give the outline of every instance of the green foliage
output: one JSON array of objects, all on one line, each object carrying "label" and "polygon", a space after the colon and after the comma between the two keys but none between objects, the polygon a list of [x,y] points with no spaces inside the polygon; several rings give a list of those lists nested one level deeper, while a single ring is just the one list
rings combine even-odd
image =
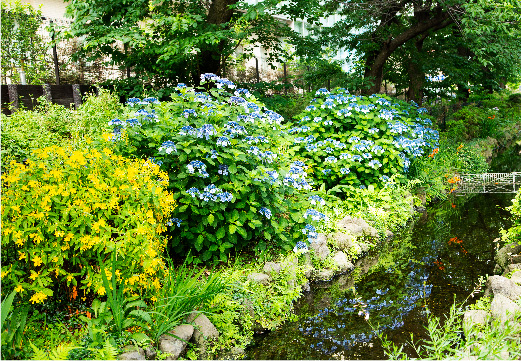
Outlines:
[{"label": "green foliage", "polygon": [[125,156],[152,159],[169,173],[170,187],[179,206],[174,213],[171,230],[170,252],[185,255],[191,250],[195,261],[225,260],[231,250],[246,247],[264,249],[268,241],[282,248],[291,249],[302,234],[298,228],[302,220],[301,209],[309,202],[303,201],[299,190],[311,187],[299,173],[290,178],[291,160],[285,150],[290,143],[282,130],[280,115],[267,109],[244,89],[235,90],[236,96],[225,89],[235,89],[233,84],[227,80],[215,78],[218,85],[207,92],[197,92],[180,85],[171,102],[160,103],[152,99],[127,107],[127,120],[112,120],[115,131],[113,136],[116,152]]},{"label": "green foliage", "polygon": [[34,149],[47,147],[53,145],[70,147],[77,149],[86,146],[88,141],[97,137],[107,128],[108,121],[118,116],[121,109],[118,99],[110,92],[100,89],[98,97],[93,94],[88,95],[78,110],[71,110],[59,105],[50,103],[43,97],[39,98],[38,106],[33,111],[19,110],[9,116],[2,114],[1,119],[2,142],[1,146],[2,170],[10,160],[24,161]]},{"label": "green foliage", "polygon": [[208,277],[205,277],[205,273],[210,273],[204,269],[198,271],[194,268],[189,268],[184,264],[176,269],[173,264],[169,261],[169,267],[163,279],[163,286],[154,297],[156,300],[152,309],[149,313],[151,318],[150,324],[150,335],[153,341],[157,343],[160,337],[184,322],[185,318],[193,312],[204,312],[204,306],[215,298],[227,286],[220,273],[212,271]]},{"label": "green foliage", "polygon": [[17,294],[16,290],[10,293],[7,297],[2,300],[1,305],[1,322],[2,358],[16,358],[16,350],[20,345],[25,327],[29,310],[29,305],[13,305],[13,302]]},{"label": "green foliage", "polygon": [[284,95],[276,94],[269,96],[270,95],[261,96],[263,95],[258,95],[259,100],[266,105],[267,108],[272,110],[280,114],[283,118],[288,120],[293,118],[298,114],[302,112],[309,102],[311,97],[309,93],[305,94],[306,95],[292,94]]},{"label": "green foliage", "polygon": [[407,170],[411,159],[421,156],[436,146],[438,136],[437,132],[425,126],[431,122],[423,114],[426,110],[400,101],[374,95],[370,97],[352,96],[344,89],[335,89],[331,93],[325,89],[319,89],[315,98],[302,114],[297,116],[298,122],[289,132],[298,134],[292,152],[311,161],[310,165],[313,179],[326,189],[342,193],[349,189],[372,187],[378,187],[394,174],[404,174]]},{"label": "green foliage", "polygon": [[211,312],[208,317],[221,333],[218,343],[213,346],[212,352],[220,358],[235,347],[244,348],[251,342],[254,330],[261,328],[273,330],[287,320],[291,320],[293,304],[301,294],[301,286],[307,281],[304,276],[304,268],[300,265],[296,254],[292,253],[277,258],[282,267],[281,273],[272,273],[270,283],[263,285],[247,279],[246,275],[259,270],[251,269],[251,264],[245,265],[237,264],[228,269],[224,269],[222,275],[227,285],[224,292],[219,293],[208,306]]},{"label": "green foliage", "polygon": [[[116,268],[121,269],[123,264],[118,264],[116,251],[111,254],[111,283],[107,278],[106,270],[107,266],[101,259],[98,253],[98,263],[101,268],[101,275],[104,287],[107,293],[107,303],[108,307],[105,308],[105,312],[110,311],[110,328],[113,334],[117,337],[122,337],[123,331],[131,327],[136,326],[145,327],[143,321],[146,323],[151,323],[151,319],[149,314],[142,309],[147,307],[145,302],[136,296],[128,297],[124,295],[125,284],[122,282],[118,285]],[[103,313],[100,317],[103,317]]]},{"label": "green foliage", "polygon": [[521,192],[518,192],[515,197],[512,201],[512,205],[508,209],[511,213],[512,226],[507,230],[502,230],[502,241],[508,244],[509,243],[518,242],[516,243],[521,244]]},{"label": "green foliage", "polygon": [[421,158],[416,160],[411,166],[410,177],[421,181],[418,186],[422,192],[426,194],[427,199],[438,198],[444,199],[447,195],[457,189],[458,174],[465,173],[483,173],[487,171],[489,167],[484,156],[481,153],[481,149],[474,144],[470,143],[464,143],[460,144],[456,143],[450,138],[442,137],[438,151],[427,158]]},{"label": "green foliage", "polygon": [[[509,357],[514,360],[521,355],[516,327],[511,321],[502,322],[499,318],[483,326],[475,323],[464,324],[462,320],[464,311],[453,303],[449,314],[444,320],[429,314],[428,319],[427,331],[430,338],[421,343],[412,339],[409,343],[415,350],[420,357],[416,359],[468,359],[473,356],[479,359],[504,359],[505,352],[509,352]],[[383,338],[383,344],[386,355],[390,359],[409,359],[408,355],[403,351],[403,345],[398,346]]]},{"label": "green foliage", "polygon": [[39,84],[46,75],[48,59],[46,59],[46,53],[47,47],[40,35],[36,34],[42,23],[42,17],[41,10],[36,10],[29,4],[23,3],[18,0],[13,1],[10,0],[1,2],[1,46],[2,50],[1,65],[1,73],[2,83],[4,83],[6,77],[10,77],[13,84],[20,83],[20,71],[25,71],[27,84]]},{"label": "green foliage", "polygon": [[[276,5],[271,2],[260,2],[252,6],[236,0],[224,2],[215,0],[207,3],[197,0],[184,0],[168,4],[158,1],[151,2],[143,0],[134,1],[129,7],[124,0],[108,2],[99,0],[80,1],[74,0],[67,7],[68,15],[75,20],[69,29],[64,29],[64,36],[85,38],[85,43],[78,56],[94,59],[109,57],[112,63],[131,68],[139,77],[141,81],[160,86],[156,88],[167,87],[177,81],[198,83],[199,75],[208,72],[217,73],[225,67],[227,60],[239,45],[246,45],[252,37],[266,48],[271,50],[269,56],[272,57],[281,51],[282,46],[279,40],[289,29],[286,24],[275,19],[266,8]],[[244,52],[247,57],[252,54],[253,47],[244,46]]]},{"label": "green foliage", "polygon": [[161,253],[165,246],[166,240],[161,234],[175,204],[172,195],[164,190],[167,176],[154,163],[126,159],[115,155],[107,148],[100,152],[95,149],[80,151],[71,151],[58,147],[48,147],[34,152],[27,165],[11,162],[2,176],[2,280],[4,289],[15,288],[32,303],[41,303],[53,294],[60,286],[62,292],[68,288],[83,288],[87,292],[92,290],[103,296],[107,290],[103,285],[98,262],[98,256],[110,256],[117,246],[119,256],[128,263],[117,270],[118,276],[123,273],[131,275],[128,288],[134,290],[157,288],[159,284],[156,274],[163,264]]}]

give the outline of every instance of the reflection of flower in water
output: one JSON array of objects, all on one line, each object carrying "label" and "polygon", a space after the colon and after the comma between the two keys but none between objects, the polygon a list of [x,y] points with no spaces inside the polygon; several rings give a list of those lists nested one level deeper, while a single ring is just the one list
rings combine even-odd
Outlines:
[{"label": "reflection of flower in water", "polygon": [[[389,289],[376,289],[374,297],[365,300],[360,296],[349,299],[347,297],[339,299],[332,308],[323,308],[316,315],[305,320],[299,329],[304,335],[316,339],[309,347],[325,354],[332,354],[342,349],[348,350],[354,347],[370,343],[377,333],[398,329],[404,325],[403,318],[411,311],[418,306],[418,301],[429,296],[433,285],[426,285],[427,276],[424,269],[413,269],[407,276],[407,280],[403,288],[405,295],[400,299],[394,294],[389,293]],[[366,332],[352,333],[353,324],[348,324],[352,322],[360,323],[359,319],[346,322],[345,318],[361,316],[368,320],[370,314],[371,319],[376,320],[379,325],[377,329]],[[386,273],[393,273],[393,269],[388,269]],[[424,260],[428,262],[433,260]]]}]

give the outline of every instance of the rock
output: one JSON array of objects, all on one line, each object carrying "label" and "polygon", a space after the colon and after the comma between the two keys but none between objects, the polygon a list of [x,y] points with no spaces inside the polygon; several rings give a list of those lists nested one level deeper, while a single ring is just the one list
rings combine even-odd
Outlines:
[{"label": "rock", "polygon": [[341,272],[344,272],[348,270],[352,270],[355,266],[348,260],[347,256],[344,252],[340,251],[334,255],[333,259],[333,263],[339,268]]},{"label": "rock", "polygon": [[517,271],[513,273],[510,279],[515,283],[520,284],[521,284],[521,271]]},{"label": "rock", "polygon": [[354,236],[346,233],[340,232],[336,232],[328,235],[328,239],[334,246],[336,248],[340,250],[344,250],[347,251],[356,244]]},{"label": "rock", "polygon": [[511,256],[517,254],[521,252],[521,245],[516,243],[511,243],[513,244],[506,245],[499,250],[496,255],[495,258],[496,263],[503,269],[505,269],[511,261]]},{"label": "rock", "polygon": [[493,318],[500,319],[503,324],[506,321],[514,322],[516,313],[521,313],[521,308],[514,302],[505,296],[501,294],[497,294],[492,301],[491,306],[491,311]]},{"label": "rock", "polygon": [[521,270],[521,264],[519,263],[515,264],[511,264],[506,267],[504,274],[507,274],[516,270]]},{"label": "rock", "polygon": [[187,324],[178,326],[173,330],[169,332],[169,333],[177,337],[170,336],[167,334],[161,336],[159,340],[159,348],[161,352],[170,354],[166,359],[172,360],[176,360],[184,351],[187,345],[187,342],[192,338],[194,331],[194,327],[191,325],[185,325]]},{"label": "rock", "polygon": [[322,269],[315,276],[317,280],[322,281],[327,281],[331,280],[334,276],[334,271],[330,269]]},{"label": "rock", "polygon": [[118,355],[118,360],[146,360],[145,353],[141,348],[134,346],[125,346],[123,349],[124,352],[122,354]]},{"label": "rock", "polygon": [[469,324],[473,324],[486,325],[490,316],[489,312],[488,312],[484,310],[469,310],[464,313],[463,320],[463,322]]},{"label": "rock", "polygon": [[310,286],[309,282],[306,282],[306,283],[302,285],[302,292],[310,292]]},{"label": "rock", "polygon": [[347,233],[355,237],[366,236],[377,237],[378,233],[376,229],[368,225],[366,221],[360,218],[352,218],[349,216],[345,216],[342,220],[338,221],[336,225],[339,230],[345,233]]},{"label": "rock", "polygon": [[260,273],[252,273],[247,276],[247,279],[259,284],[266,284],[269,282],[270,278],[270,276],[266,274]]},{"label": "rock", "polygon": [[279,263],[271,262],[266,262],[263,268],[263,271],[267,274],[275,273],[278,274],[281,270],[281,266]]},{"label": "rock", "polygon": [[511,258],[512,264],[516,264],[521,263],[521,254],[515,254],[517,255],[512,255]]},{"label": "rock", "polygon": [[394,233],[389,230],[386,230],[385,233],[386,239],[389,240],[393,238],[394,237]]},{"label": "rock", "polygon": [[188,322],[193,322],[195,326],[195,329],[193,333],[192,340],[199,349],[200,357],[202,359],[208,359],[206,352],[207,346],[207,342],[211,340],[215,340],[219,337],[219,333],[215,326],[211,322],[204,314],[200,314],[193,312],[188,318]]},{"label": "rock", "polygon": [[149,346],[144,350],[145,354],[147,360],[155,360],[157,356],[157,354],[156,349],[150,346]]},{"label": "rock", "polygon": [[489,296],[491,292],[495,296],[501,294],[506,297],[513,301],[517,301],[521,296],[521,286],[516,285],[513,281],[505,277],[494,275],[496,276],[490,276],[487,281],[486,286],[485,296]]},{"label": "rock", "polygon": [[312,276],[315,270],[315,268],[309,265],[304,269],[304,276],[308,279],[310,279]]},{"label": "rock", "polygon": [[330,254],[331,253],[329,247],[326,245],[321,245],[315,252],[316,257],[322,261],[324,261]]}]

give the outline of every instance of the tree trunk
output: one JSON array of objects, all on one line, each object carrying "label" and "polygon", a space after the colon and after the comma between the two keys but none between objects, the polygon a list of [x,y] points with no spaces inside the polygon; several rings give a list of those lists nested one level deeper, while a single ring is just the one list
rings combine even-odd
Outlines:
[{"label": "tree trunk", "polygon": [[[194,74],[194,82],[197,86],[200,82],[200,75],[206,73],[213,73],[219,75],[221,70],[221,58],[222,52],[225,47],[226,43],[225,41],[221,41],[220,43],[212,45],[207,45],[207,48],[202,49],[198,57],[198,69],[197,74]],[[213,25],[219,25],[226,24],[231,20],[234,11],[230,7],[238,2],[238,0],[213,0],[209,8],[208,14],[206,22]]]},{"label": "tree trunk", "polygon": [[364,78],[373,82],[373,86],[363,92],[364,96],[380,92],[383,75],[383,69],[386,62],[389,57],[396,49],[417,36],[432,30],[438,30],[451,24],[453,21],[448,12],[438,7],[428,14],[434,14],[433,17],[416,23],[393,38],[389,38],[386,42],[381,42],[378,50],[366,56]]},{"label": "tree trunk", "polygon": [[415,42],[416,53],[412,54],[411,55],[408,65],[408,69],[409,87],[407,93],[407,100],[414,100],[417,104],[422,105],[423,97],[423,88],[425,80],[425,74],[423,70],[422,61],[423,57],[422,56],[423,43],[425,38],[424,36]]}]

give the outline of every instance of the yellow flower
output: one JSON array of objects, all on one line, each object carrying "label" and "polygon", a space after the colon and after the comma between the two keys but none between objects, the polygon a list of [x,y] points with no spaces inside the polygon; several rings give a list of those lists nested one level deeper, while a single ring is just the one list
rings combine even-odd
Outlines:
[{"label": "yellow flower", "polygon": [[15,291],[20,293],[21,292],[23,291],[23,288],[21,284],[19,284],[15,287]]},{"label": "yellow flower", "polygon": [[31,272],[31,276],[29,278],[33,280],[35,280],[39,275],[39,273],[32,271]]},{"label": "yellow flower", "polygon": [[98,294],[102,296],[106,294],[106,291],[104,287],[102,285],[97,291]]},{"label": "yellow flower", "polygon": [[54,235],[57,237],[63,237],[65,234],[65,232],[63,231],[55,231]]},{"label": "yellow flower", "polygon": [[22,260],[26,258],[26,254],[20,251],[18,251],[19,253],[19,260]]},{"label": "yellow flower", "polygon": [[42,263],[42,259],[38,256],[34,256],[36,257],[33,257],[34,266],[37,267],[41,265]]},{"label": "yellow flower", "polygon": [[30,302],[34,304],[35,303],[43,303],[43,302],[47,297],[48,296],[41,292],[37,292],[30,298]]},{"label": "yellow flower", "polygon": [[73,279],[73,275],[72,274],[68,274],[67,277],[67,281],[69,282]]},{"label": "yellow flower", "polygon": [[151,296],[151,301],[154,302],[158,301],[157,300],[157,299],[154,295],[152,298]]}]

